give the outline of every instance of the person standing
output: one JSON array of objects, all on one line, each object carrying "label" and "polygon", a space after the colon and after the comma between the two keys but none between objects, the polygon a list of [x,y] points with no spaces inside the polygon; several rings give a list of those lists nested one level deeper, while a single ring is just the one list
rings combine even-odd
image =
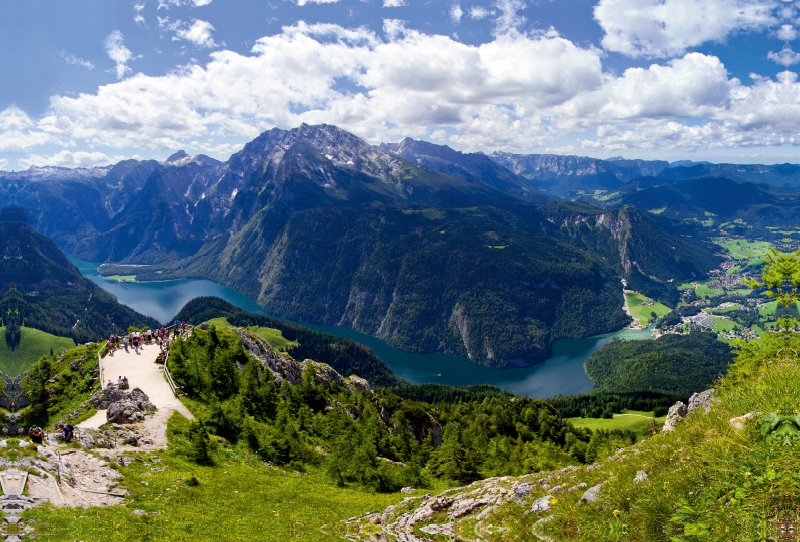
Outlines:
[{"label": "person standing", "polygon": [[129,352],[128,344],[129,342],[127,335],[123,339],[124,348],[126,352]]}]

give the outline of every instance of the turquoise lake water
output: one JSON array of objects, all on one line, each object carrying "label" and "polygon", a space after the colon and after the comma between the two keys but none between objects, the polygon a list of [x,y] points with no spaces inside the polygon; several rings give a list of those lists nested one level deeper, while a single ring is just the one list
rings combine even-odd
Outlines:
[{"label": "turquoise lake water", "polygon": [[[530,367],[507,369],[494,369],[478,365],[465,358],[443,354],[412,354],[393,348],[380,339],[342,327],[307,324],[302,323],[309,328],[357,341],[369,347],[401,377],[413,383],[435,382],[458,386],[477,384],[493,384],[517,394],[540,398],[585,393],[592,389],[592,383],[584,371],[585,360],[615,336],[631,340],[644,340],[652,337],[649,330],[624,330],[611,334],[583,339],[560,340],[554,344],[552,357],[543,363]],[[97,270],[98,263],[69,258],[82,274],[116,296],[120,302],[165,324],[191,299],[202,296],[216,296],[246,310],[261,314],[266,314],[255,301],[232,289],[209,280],[185,279],[159,282],[131,283],[112,281],[102,278]]]}]

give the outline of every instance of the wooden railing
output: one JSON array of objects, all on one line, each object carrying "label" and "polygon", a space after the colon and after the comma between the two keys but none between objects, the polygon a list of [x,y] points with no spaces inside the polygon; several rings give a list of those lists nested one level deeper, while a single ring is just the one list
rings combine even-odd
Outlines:
[{"label": "wooden railing", "polygon": [[167,380],[172,390],[175,397],[177,398],[179,395],[177,388],[172,378],[168,368],[167,366],[166,359],[165,361],[164,368],[164,372],[167,378]]}]

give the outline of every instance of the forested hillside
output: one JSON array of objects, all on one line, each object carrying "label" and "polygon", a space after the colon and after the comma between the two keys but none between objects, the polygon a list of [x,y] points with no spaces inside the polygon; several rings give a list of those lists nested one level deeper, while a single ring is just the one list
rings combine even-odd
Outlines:
[{"label": "forested hillside", "polygon": [[58,336],[69,337],[78,343],[99,339],[115,332],[125,332],[130,325],[159,325],[156,321],[119,304],[114,297],[83,277],[52,241],[35,232],[27,223],[24,211],[19,208],[3,208],[0,212],[0,319],[6,330],[6,341],[15,348],[21,336],[19,331],[21,326],[35,328]]},{"label": "forested hillside", "polygon": [[692,332],[688,336],[668,334],[652,341],[629,341],[614,339],[591,356],[585,364],[586,372],[595,384],[594,391],[610,393],[649,392],[688,397],[692,393],[701,391],[711,385],[716,378],[725,373],[733,358],[730,347],[716,338],[716,334],[708,332]]},{"label": "forested hillside", "polygon": [[[168,364],[176,382],[190,398],[205,405],[197,431],[208,431],[248,447],[263,460],[297,469],[322,464],[334,482],[341,485],[354,483],[379,491],[395,491],[405,485],[424,488],[433,477],[465,483],[488,476],[521,473],[556,467],[577,460],[592,462],[611,453],[616,446],[636,439],[628,434],[593,433],[562,423],[556,410],[544,401],[500,395],[479,400],[428,403],[403,399],[387,389],[376,394],[358,382],[348,383],[319,364],[305,362],[300,380],[288,366],[294,362],[268,349],[260,361],[252,357],[252,347],[242,345],[242,329],[236,333],[213,325],[204,329],[196,328],[191,338],[173,343]],[[244,335],[251,344],[257,337]],[[274,371],[284,376],[275,379]]]}]

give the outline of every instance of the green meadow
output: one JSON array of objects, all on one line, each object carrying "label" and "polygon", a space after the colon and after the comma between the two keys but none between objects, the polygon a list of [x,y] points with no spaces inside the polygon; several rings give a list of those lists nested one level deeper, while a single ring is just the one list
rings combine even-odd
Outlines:
[{"label": "green meadow", "polygon": [[4,339],[6,328],[0,326],[0,371],[10,376],[16,376],[23,372],[41,357],[50,354],[51,350],[55,353],[63,351],[61,350],[74,348],[75,344],[71,338],[60,337],[32,328],[22,327],[20,344],[12,351]]}]

